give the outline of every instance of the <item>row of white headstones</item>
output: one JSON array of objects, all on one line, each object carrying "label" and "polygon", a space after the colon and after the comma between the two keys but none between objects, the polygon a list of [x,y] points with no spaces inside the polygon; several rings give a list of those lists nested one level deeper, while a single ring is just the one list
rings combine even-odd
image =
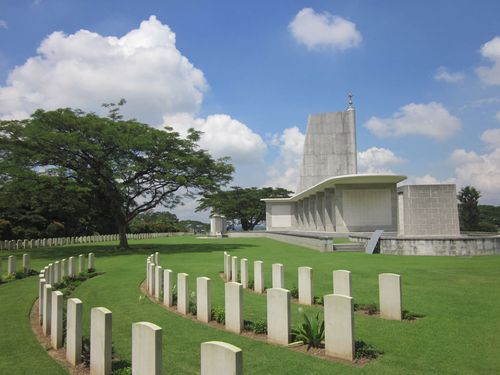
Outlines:
[{"label": "row of white headstones", "polygon": [[[13,275],[15,274],[17,270],[16,261],[16,256],[12,255],[10,255],[9,257],[8,255],[7,266],[7,275]],[[22,259],[22,272],[26,272],[30,271],[31,267],[31,258],[29,254],[23,254]],[[3,265],[2,258],[0,258],[0,276],[4,275],[3,274]]]},{"label": "row of white headstones", "polygon": [[[324,296],[325,335],[325,351],[328,356],[353,361],[355,354],[353,299],[351,295],[351,271],[338,270],[333,272],[334,282],[334,293]],[[291,298],[290,291],[284,288],[284,265],[273,263],[272,270],[273,287],[267,290],[267,338],[269,342],[285,345],[290,345],[291,329]],[[237,258],[224,252],[225,303],[225,327],[228,331],[239,334],[243,331],[243,288],[248,288],[248,259],[241,259],[241,284],[238,280]],[[149,294],[159,301],[163,293],[163,304],[168,307],[172,307],[173,273],[172,269],[163,269],[159,264],[159,252],[147,257],[146,271],[147,289]],[[401,278],[399,274],[379,274],[379,281],[381,318],[401,320]],[[198,277],[196,285],[197,320],[208,323],[211,319],[211,279],[206,277]],[[299,303],[312,304],[313,295],[312,288],[312,269],[308,267],[299,267]],[[177,311],[184,315],[188,314],[189,306],[188,273],[177,273]],[[254,292],[264,293],[263,261],[254,261]]]},{"label": "row of white headstones", "polygon": [[[23,240],[8,240],[0,241],[0,250],[15,250],[39,248],[58,246],[62,246],[72,244],[81,244],[111,241],[115,241],[119,239],[119,234],[111,234],[109,235],[96,235],[90,236],[68,237],[64,237]],[[134,234],[127,234],[127,239],[147,239],[168,236],[170,233],[138,233]]]},{"label": "row of white headstones", "polygon": [[[58,349],[63,348],[63,293],[52,286],[62,281],[64,276],[72,277],[87,270],[95,270],[95,257],[94,253],[89,253],[87,267],[85,269],[85,256],[80,254],[76,263],[76,257],[72,257],[51,263],[42,270],[39,275],[39,309],[38,314],[43,334],[49,337],[53,348]],[[132,374],[139,375],[161,375],[163,370],[162,355],[162,328],[150,322],[138,322],[132,324]],[[112,370],[112,312],[104,307],[93,307],[90,314],[90,375],[110,375]],[[243,374],[242,350],[226,343],[213,341],[201,343],[201,374],[205,375],[238,374]],[[82,357],[83,304],[79,298],[69,298],[67,302],[66,317],[66,359],[73,367],[81,363]],[[221,356],[221,352],[230,352],[235,359],[237,372],[229,372],[217,362],[213,362],[213,358]]]}]

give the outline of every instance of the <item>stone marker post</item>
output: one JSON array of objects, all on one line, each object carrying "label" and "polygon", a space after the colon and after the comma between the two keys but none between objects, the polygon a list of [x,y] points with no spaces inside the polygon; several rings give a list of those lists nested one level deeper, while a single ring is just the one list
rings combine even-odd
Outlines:
[{"label": "stone marker post", "polygon": [[31,268],[31,262],[30,255],[28,254],[23,254],[23,272],[28,272]]},{"label": "stone marker post", "polygon": [[352,297],[351,280],[351,272],[346,270],[334,270],[333,273],[333,294],[343,295],[347,296]]},{"label": "stone marker post", "polygon": [[70,277],[74,277],[76,273],[76,264],[75,259],[72,255],[68,260],[68,276]]},{"label": "stone marker post", "polygon": [[197,301],[197,319],[203,322],[208,323],[211,319],[211,282],[210,278],[204,277],[197,277],[197,291],[196,295]]},{"label": "stone marker post", "polygon": [[152,323],[146,322],[140,322],[132,324],[132,374],[149,375],[161,375],[163,366],[162,363],[162,329],[158,326]]},{"label": "stone marker post", "polygon": [[291,317],[290,294],[289,290],[278,288],[272,288],[267,290],[267,321],[268,341],[274,343],[285,345],[289,344],[291,325]]},{"label": "stone marker post", "polygon": [[107,375],[111,374],[112,346],[112,312],[104,307],[96,307],[91,309],[90,351],[90,375]]},{"label": "stone marker post", "polygon": [[272,288],[284,288],[284,268],[283,264],[278,263],[276,264],[272,264]]},{"label": "stone marker post", "polygon": [[254,264],[254,291],[257,293],[261,294],[263,293],[265,289],[264,282],[264,271],[263,267],[264,263],[261,261],[255,261]]},{"label": "stone marker post", "polygon": [[154,263],[157,265],[161,264],[160,263],[160,254],[159,252],[155,252],[154,257]]},{"label": "stone marker post", "polygon": [[79,262],[78,269],[78,273],[84,273],[86,271],[85,268],[85,256],[84,254],[80,254],[78,258]]},{"label": "stone marker post", "polygon": [[63,345],[63,293],[59,291],[54,291],[51,296],[52,300],[51,319],[51,341],[53,349],[60,349]]},{"label": "stone marker post", "polygon": [[167,270],[164,270],[164,279],[163,284],[164,288],[163,295],[163,304],[168,307],[174,306],[173,305],[172,293],[173,283],[173,271],[169,269],[165,269]]},{"label": "stone marker post", "polygon": [[56,261],[54,264],[53,268],[54,276],[53,274],[54,279],[54,283],[60,283],[62,279],[61,274],[61,265],[60,261]]},{"label": "stone marker post", "polygon": [[188,281],[189,275],[185,273],[179,273],[177,276],[177,289],[178,293],[177,304],[177,309],[181,314],[185,315],[188,313],[189,305]]},{"label": "stone marker post", "polygon": [[155,296],[156,300],[160,301],[161,295],[161,293],[163,289],[163,270],[161,266],[156,266],[155,269]]},{"label": "stone marker post", "polygon": [[89,253],[88,256],[88,269],[91,270],[95,270],[95,254],[93,253]]},{"label": "stone marker post", "polygon": [[149,278],[148,276],[149,282],[149,294],[152,296],[154,296],[155,286],[155,265],[154,263],[150,263],[149,266]]},{"label": "stone marker post", "polygon": [[212,341],[210,342],[205,342],[201,344],[201,375],[243,375],[243,353],[241,349],[228,343],[216,341]]},{"label": "stone marker post", "polygon": [[325,336],[325,343],[326,355],[351,361],[354,359],[355,352],[354,329],[353,298],[348,296],[333,294],[324,296]]},{"label": "stone marker post", "polygon": [[314,295],[313,292],[313,271],[311,267],[298,267],[298,286],[299,302],[300,304],[311,305],[313,304]]},{"label": "stone marker post", "polygon": [[225,279],[225,281],[231,281],[231,276],[232,272],[231,267],[231,258],[230,254],[226,254],[225,261],[225,267],[227,271]]},{"label": "stone marker post", "polygon": [[241,333],[243,326],[243,292],[241,283],[231,282],[225,283],[225,326],[226,330],[236,333]]},{"label": "stone marker post", "polygon": [[12,255],[8,257],[8,274],[11,275],[16,273],[16,260],[15,256],[12,256]]},{"label": "stone marker post", "polygon": [[237,256],[233,256],[231,259],[231,281],[234,282],[238,282],[238,258]]},{"label": "stone marker post", "polygon": [[224,253],[224,257],[223,261],[224,265],[224,280],[227,280],[228,272],[227,263],[226,259],[228,254],[227,254],[226,250]]},{"label": "stone marker post", "polygon": [[60,262],[61,266],[61,280],[64,277],[68,276],[68,268],[67,261],[66,259],[62,259]]},{"label": "stone marker post", "polygon": [[402,320],[402,305],[401,282],[401,275],[390,273],[383,273],[379,275],[379,293],[380,313],[380,317],[384,319],[395,320]]},{"label": "stone marker post", "polygon": [[48,337],[51,332],[51,328],[52,302],[52,284],[45,284],[44,288],[43,301],[43,322],[42,326],[44,335]]},{"label": "stone marker post", "polygon": [[240,262],[240,280],[243,288],[246,289],[248,288],[248,259],[244,258],[242,258]]},{"label": "stone marker post", "polygon": [[66,359],[74,366],[78,365],[81,361],[82,347],[82,337],[83,315],[83,305],[82,301],[76,298],[70,298],[67,302],[67,314],[66,347]]},{"label": "stone marker post", "polygon": [[46,282],[46,278],[42,278],[40,279],[39,280],[39,297],[38,301],[39,319],[39,324],[42,325],[43,323],[43,318],[44,298],[44,294]]}]

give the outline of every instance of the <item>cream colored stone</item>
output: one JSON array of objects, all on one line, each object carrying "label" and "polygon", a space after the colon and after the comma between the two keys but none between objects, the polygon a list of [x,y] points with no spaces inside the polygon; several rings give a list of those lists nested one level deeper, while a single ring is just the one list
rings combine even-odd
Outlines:
[{"label": "cream colored stone", "polygon": [[93,253],[89,253],[88,256],[88,269],[91,270],[95,270],[95,254]]},{"label": "cream colored stone", "polygon": [[272,288],[284,288],[284,268],[283,264],[275,263],[277,264],[272,264]]},{"label": "cream colored stone", "polygon": [[163,295],[163,304],[168,307],[174,306],[173,305],[172,295],[173,281],[173,271],[169,269],[164,270],[163,288],[164,286]]},{"label": "cream colored stone", "polygon": [[299,302],[300,304],[311,305],[313,304],[314,295],[313,292],[313,271],[311,267],[298,267],[298,284]]},{"label": "cream colored stone", "polygon": [[159,252],[155,252],[154,255],[154,263],[157,265],[161,264],[160,263],[160,254]]},{"label": "cream colored stone", "polygon": [[39,320],[39,324],[42,325],[43,323],[43,318],[44,298],[44,292],[46,283],[46,279],[45,278],[41,278],[40,280],[39,278],[39,291],[38,289],[39,297],[38,302]]},{"label": "cream colored stone", "polygon": [[155,269],[155,293],[154,293],[156,300],[160,301],[161,297],[161,293],[163,289],[163,270],[161,266],[156,266]]},{"label": "cream colored stone", "polygon": [[232,258],[231,269],[231,281],[234,282],[238,282],[238,258],[237,256],[233,256]]},{"label": "cream colored stone", "polygon": [[347,296],[352,297],[351,276],[351,272],[346,270],[334,270],[333,273],[333,294],[343,295]]},{"label": "cream colored stone", "polygon": [[74,366],[78,365],[81,361],[82,347],[82,337],[83,315],[83,305],[82,301],[76,298],[70,298],[67,302],[67,313],[66,346],[66,359]]},{"label": "cream colored stone", "polygon": [[230,254],[226,254],[225,260],[225,264],[227,272],[225,279],[225,281],[231,281],[232,272],[231,267],[231,256]]},{"label": "cream colored stone", "polygon": [[62,279],[61,274],[61,265],[59,261],[55,261],[53,269],[54,273],[54,282],[55,284],[60,283]]},{"label": "cream colored stone", "polygon": [[272,288],[267,290],[267,319],[268,341],[274,343],[285,345],[288,345],[290,337],[291,323],[291,317],[290,294],[288,290],[280,288]]},{"label": "cream colored stone", "polygon": [[353,301],[352,297],[341,295],[331,294],[324,296],[325,333],[325,346],[326,354],[330,356],[347,360],[352,361],[355,353]]},{"label": "cream colored stone", "polygon": [[211,319],[211,282],[210,278],[204,277],[197,277],[197,290],[196,294],[197,304],[197,319],[203,322],[208,323]]},{"label": "cream colored stone", "polygon": [[243,295],[242,286],[240,283],[232,282],[227,282],[225,285],[225,324],[226,330],[236,333],[241,333],[243,326]]},{"label": "cream colored stone", "polygon": [[228,343],[216,341],[212,341],[210,342],[205,342],[201,344],[201,375],[243,375],[243,353],[241,349]]},{"label": "cream colored stone", "polygon": [[264,263],[261,261],[255,261],[254,264],[254,290],[255,292],[260,294],[264,293],[265,288],[264,279]]},{"label": "cream colored stone", "polygon": [[78,273],[84,273],[86,271],[85,268],[85,256],[84,254],[80,254],[78,258]]},{"label": "cream colored stone", "polygon": [[240,262],[240,275],[241,283],[243,288],[246,289],[248,288],[248,259],[244,258],[242,258]]},{"label": "cream colored stone", "polygon": [[145,375],[161,375],[163,370],[162,359],[162,328],[152,323],[146,322],[139,322],[132,325],[132,374]]},{"label": "cream colored stone", "polygon": [[150,263],[149,266],[149,278],[148,276],[149,284],[149,294],[152,296],[154,296],[155,288],[155,265],[154,263]]},{"label": "cream colored stone", "polygon": [[90,347],[90,375],[107,375],[111,374],[112,348],[112,312],[104,307],[94,307],[91,311]]},{"label": "cream colored stone", "polygon": [[15,256],[12,256],[12,255],[8,257],[8,274],[11,275],[16,273],[16,260]]},{"label": "cream colored stone", "polygon": [[49,336],[51,332],[51,326],[52,304],[52,284],[45,284],[44,288],[43,301],[43,322],[42,326],[44,335]]},{"label": "cream colored stone", "polygon": [[53,291],[51,296],[52,300],[51,315],[51,341],[53,349],[58,349],[62,347],[63,343],[63,296],[62,292],[58,291]]},{"label": "cream colored stone", "polygon": [[224,279],[227,280],[228,272],[227,262],[226,258],[227,260],[227,255],[228,255],[226,251],[225,251],[223,255],[224,271]]},{"label": "cream colored stone", "polygon": [[177,276],[177,290],[178,294],[177,301],[177,309],[182,315],[187,315],[189,307],[189,300],[188,281],[189,275],[185,273],[179,273]]},{"label": "cream colored stone", "polygon": [[76,260],[72,255],[68,260],[68,276],[70,277],[74,277],[76,274]]},{"label": "cream colored stone", "polygon": [[31,259],[29,254],[23,254],[23,270],[24,272],[28,272],[31,268]]},{"label": "cream colored stone", "polygon": [[395,320],[402,320],[402,305],[401,282],[401,275],[390,273],[383,273],[379,275],[379,293],[380,313],[380,317],[384,319]]}]

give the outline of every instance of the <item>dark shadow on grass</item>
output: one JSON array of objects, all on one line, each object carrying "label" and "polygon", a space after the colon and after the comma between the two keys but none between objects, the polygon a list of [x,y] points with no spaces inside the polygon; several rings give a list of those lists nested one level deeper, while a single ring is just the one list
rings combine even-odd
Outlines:
[{"label": "dark shadow on grass", "polygon": [[83,244],[76,246],[68,246],[29,250],[13,251],[8,255],[15,255],[20,256],[25,252],[29,252],[33,259],[50,259],[67,258],[70,256],[77,256],[80,254],[86,254],[92,252],[97,256],[117,256],[143,254],[148,255],[154,252],[159,252],[163,254],[190,253],[198,253],[221,252],[243,248],[256,247],[256,245],[248,243],[216,243],[212,244],[202,243],[180,243],[170,244],[160,243],[156,244],[152,243],[146,243],[144,244],[131,244],[129,248],[125,250],[118,249],[116,245],[112,244],[108,245],[100,244]]}]

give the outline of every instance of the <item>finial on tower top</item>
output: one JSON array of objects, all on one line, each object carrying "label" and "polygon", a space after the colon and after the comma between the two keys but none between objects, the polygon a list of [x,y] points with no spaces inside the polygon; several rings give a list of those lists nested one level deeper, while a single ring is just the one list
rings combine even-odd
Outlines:
[{"label": "finial on tower top", "polygon": [[349,92],[348,94],[349,100],[348,104],[349,103],[348,109],[354,109],[353,104],[352,98],[353,96],[352,92]]}]

